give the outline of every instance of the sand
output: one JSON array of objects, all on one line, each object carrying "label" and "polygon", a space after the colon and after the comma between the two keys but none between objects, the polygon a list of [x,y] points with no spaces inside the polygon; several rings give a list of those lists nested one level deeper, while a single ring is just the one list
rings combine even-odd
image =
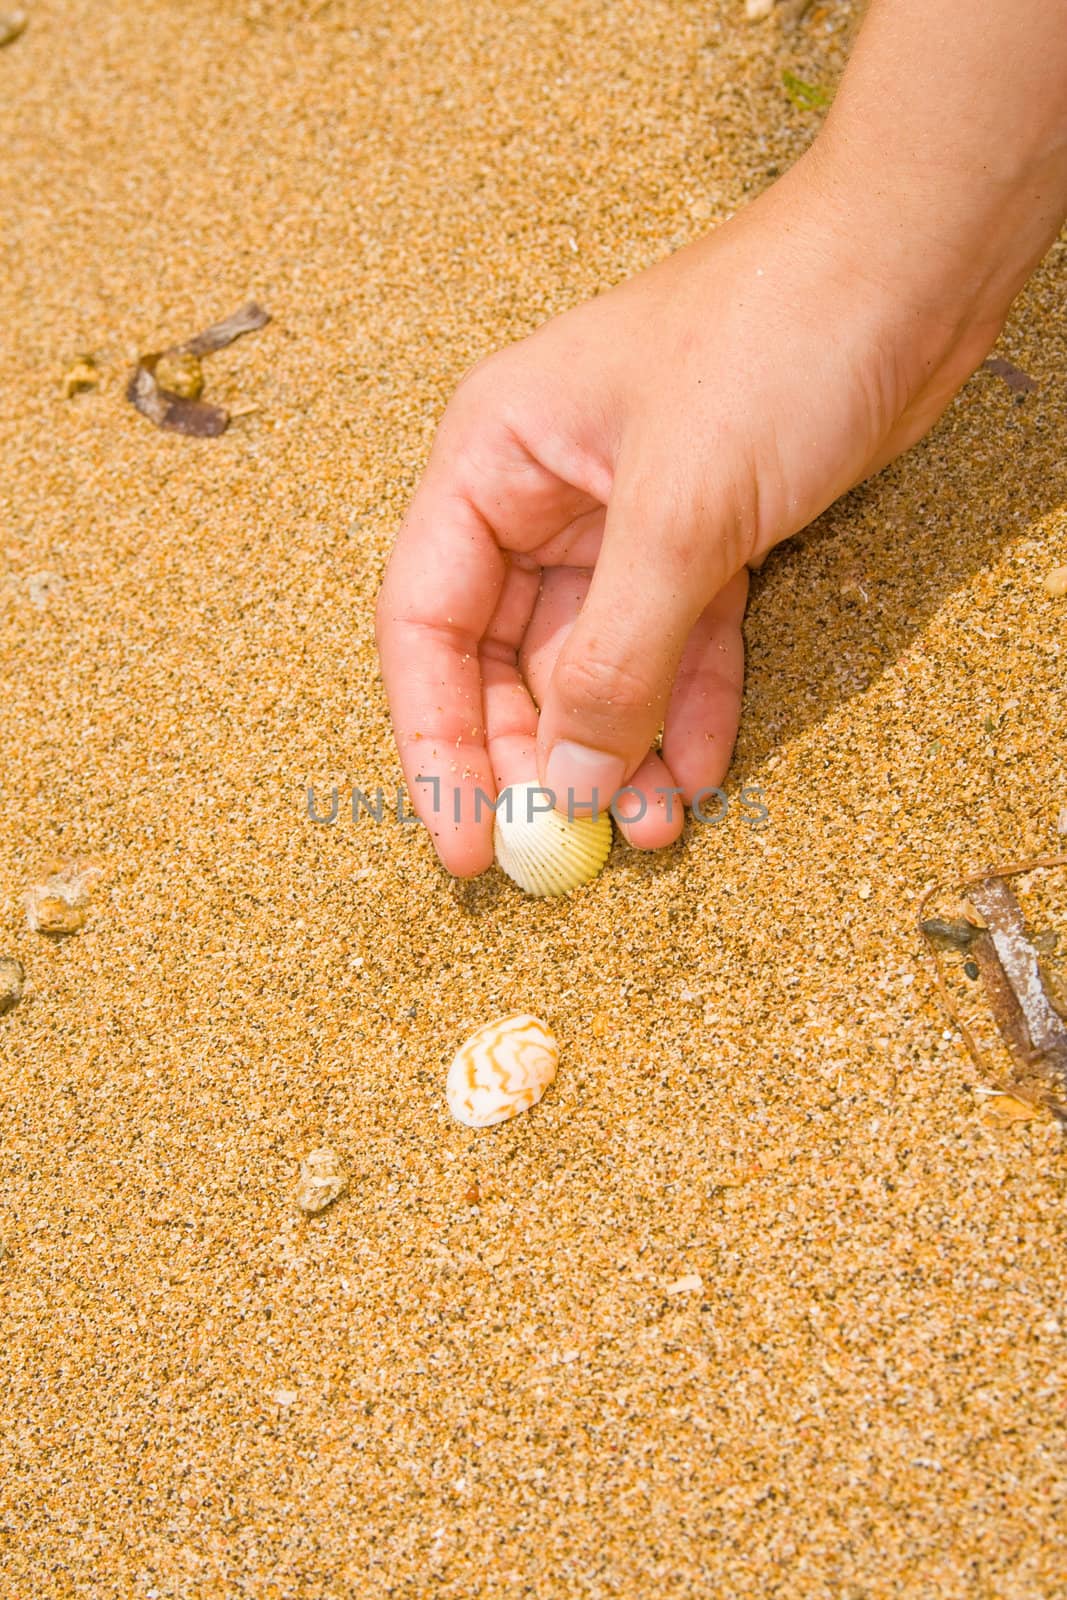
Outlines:
[{"label": "sand", "polygon": [[[797,156],[819,123],[783,95],[781,69],[829,85],[843,62],[850,8],[818,4],[795,35],[743,20],[742,0],[327,0],[319,5],[238,0],[35,0],[27,32],[0,55],[3,826],[0,830],[0,952],[24,962],[27,996],[0,1021],[0,1586],[4,1600],[376,1600],[380,1597],[944,1597],[1042,1600],[1067,1594],[1061,1547],[1067,1485],[1067,1149],[1053,1121],[992,1122],[972,1063],[938,1008],[914,913],[928,880],[1052,849],[1067,790],[1066,606],[1042,582],[1067,556],[1065,247],[1054,248],[1017,304],[999,348],[1039,383],[1021,405],[997,376],[977,374],[926,443],[770,558],[752,589],[745,710],[726,819],[652,859],[617,844],[606,873],[565,902],[529,902],[497,873],[463,886],[440,872],[423,829],[345,814],[352,785],[394,793],[399,777],[372,642],[373,601],[392,535],[452,386],[472,361],[725,218]],[[521,1006],[549,1018],[564,1046],[558,1080],[535,1112],[478,1134],[448,1119],[443,1075],[457,1041],[485,1016]],[[209,397],[245,413],[217,440],[157,432],[122,397],[130,363],[255,299],[274,321],[207,363]],[[26,929],[22,892],[53,858],[100,864],[84,931],[55,942]],[[348,1193],[314,1218],[294,1205],[300,1159],[327,1144],[345,1161]],[[1067,939],[1067,891],[1051,877],[1022,889]],[[305,790],[338,784],[343,808],[334,827],[308,820]],[[84,354],[96,359],[99,387],[64,399],[63,374]],[[752,830],[737,803],[743,783],[761,787],[770,825]]]}]

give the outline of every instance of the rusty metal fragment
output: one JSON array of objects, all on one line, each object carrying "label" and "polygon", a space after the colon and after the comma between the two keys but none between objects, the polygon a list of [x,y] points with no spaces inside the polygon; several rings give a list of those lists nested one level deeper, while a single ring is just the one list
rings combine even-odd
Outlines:
[{"label": "rusty metal fragment", "polygon": [[986,932],[972,946],[997,1024],[1024,1082],[1029,1079],[1043,1081],[1062,1103],[1063,1114],[1067,1117],[1067,1025],[1051,1002],[1043,980],[1039,957],[1027,936],[1023,914],[1015,894],[1002,876],[991,874],[968,885],[965,893],[987,924]]},{"label": "rusty metal fragment", "polygon": [[1009,1094],[1028,1104],[1043,1106],[1067,1124],[1067,1018],[1064,1014],[1061,982],[1028,936],[1022,909],[1006,879],[1042,868],[1067,866],[1067,855],[1013,863],[981,874],[960,886],[984,927],[959,919],[925,918],[924,911],[938,888],[934,883],[923,896],[919,911],[919,927],[933,950],[966,950],[980,977],[999,1033],[1012,1061],[1011,1078],[1001,1081],[961,1017],[946,987],[940,960],[935,956],[934,966],[939,1002],[959,1031],[976,1065],[1002,1094]]}]

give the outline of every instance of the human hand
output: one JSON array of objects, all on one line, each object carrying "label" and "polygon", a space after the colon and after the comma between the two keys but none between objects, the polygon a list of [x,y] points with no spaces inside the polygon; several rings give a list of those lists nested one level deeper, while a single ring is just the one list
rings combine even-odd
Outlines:
[{"label": "human hand", "polygon": [[749,566],[924,434],[994,341],[1006,306],[991,311],[931,292],[926,262],[914,276],[861,228],[814,150],[766,194],[717,231],[477,365],[460,385],[440,424],[426,470],[398,536],[377,607],[380,657],[407,786],[445,866],[460,877],[483,871],[492,861],[492,812],[475,798],[537,775],[560,807],[588,805],[595,789],[602,808],[624,783],[644,796],[645,813],[622,829],[633,844],[654,849],[681,832],[684,800],[722,782],[736,734],[743,678],[742,629]]}]

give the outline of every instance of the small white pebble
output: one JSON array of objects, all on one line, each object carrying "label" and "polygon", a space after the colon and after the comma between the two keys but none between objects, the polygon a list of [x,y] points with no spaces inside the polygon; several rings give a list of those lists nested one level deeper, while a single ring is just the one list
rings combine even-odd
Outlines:
[{"label": "small white pebble", "polygon": [[1067,597],[1067,565],[1053,569],[1047,574],[1043,581],[1045,589],[1049,595],[1055,598],[1062,598]]},{"label": "small white pebble", "polygon": [[689,1273],[679,1278],[666,1286],[664,1292],[669,1295],[673,1295],[694,1292],[703,1292],[703,1280],[699,1273]]}]

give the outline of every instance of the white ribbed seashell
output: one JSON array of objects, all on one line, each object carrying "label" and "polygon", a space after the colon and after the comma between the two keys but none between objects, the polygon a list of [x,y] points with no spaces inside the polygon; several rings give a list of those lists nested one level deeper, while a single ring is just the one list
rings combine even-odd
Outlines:
[{"label": "white ribbed seashell", "polygon": [[572,820],[557,811],[542,809],[548,802],[549,792],[533,782],[509,786],[496,812],[494,835],[495,860],[505,873],[527,893],[537,896],[559,896],[594,878],[602,868],[610,851],[612,839],[611,815],[606,811],[594,818],[579,814]]},{"label": "white ribbed seashell", "polygon": [[483,1025],[460,1047],[449,1068],[445,1095],[452,1116],[469,1127],[484,1128],[506,1121],[537,1103],[556,1074],[559,1051],[555,1038],[543,1022],[529,1013],[515,1013]]}]

